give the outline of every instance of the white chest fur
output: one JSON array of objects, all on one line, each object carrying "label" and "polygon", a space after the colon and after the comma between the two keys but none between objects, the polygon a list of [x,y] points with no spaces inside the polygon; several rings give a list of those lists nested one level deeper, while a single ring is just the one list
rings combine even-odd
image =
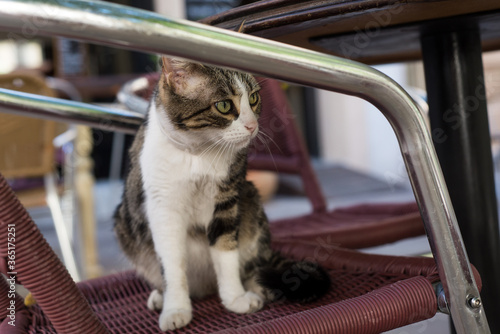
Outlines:
[{"label": "white chest fur", "polygon": [[174,207],[187,218],[187,223],[198,224],[206,227],[212,218],[215,202],[215,197],[218,192],[217,182],[227,176],[229,165],[229,159],[228,152],[215,148],[193,154],[189,147],[184,147],[176,143],[166,132],[172,129],[166,129],[159,121],[158,114],[153,106],[150,111],[150,119],[145,136],[144,146],[140,158],[141,168],[147,200],[155,199],[161,202],[168,203],[168,207]]},{"label": "white chest fur", "polygon": [[[229,158],[216,149],[194,154],[171,140],[168,136],[167,129],[162,129],[154,108],[150,112],[150,119],[145,136],[143,149],[140,158],[141,169],[143,180],[148,218],[150,222],[156,249],[160,257],[171,260],[172,253],[182,248],[186,249],[185,260],[188,284],[191,296],[200,297],[213,291],[217,286],[208,244],[208,240],[194,239],[188,236],[183,242],[179,239],[168,241],[168,237],[178,233],[185,234],[192,225],[202,226],[207,228],[212,219],[215,206],[215,198],[218,192],[217,182],[226,177],[229,169]],[[168,243],[172,249],[165,248]],[[173,211],[178,214],[172,216]]]}]

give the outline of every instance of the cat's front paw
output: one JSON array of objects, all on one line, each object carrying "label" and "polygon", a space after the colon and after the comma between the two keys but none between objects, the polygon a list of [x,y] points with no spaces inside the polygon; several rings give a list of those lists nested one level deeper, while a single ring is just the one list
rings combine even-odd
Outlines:
[{"label": "cat's front paw", "polygon": [[225,307],[230,311],[241,314],[252,313],[257,311],[262,308],[264,303],[262,298],[256,294],[249,291],[244,294],[236,298],[230,303],[224,303]]},{"label": "cat's front paw", "polygon": [[187,325],[191,321],[192,317],[192,311],[185,309],[169,309],[164,311],[160,314],[159,321],[159,326],[162,331],[173,330],[178,329]]},{"label": "cat's front paw", "polygon": [[159,311],[162,309],[163,305],[163,295],[159,290],[155,289],[153,290],[152,290],[148,299],[147,304],[148,309],[152,311]]}]

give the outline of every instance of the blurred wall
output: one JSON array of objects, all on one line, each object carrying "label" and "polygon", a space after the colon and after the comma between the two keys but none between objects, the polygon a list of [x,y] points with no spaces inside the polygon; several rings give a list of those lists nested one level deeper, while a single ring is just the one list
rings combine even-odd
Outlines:
[{"label": "blurred wall", "polygon": [[161,14],[175,18],[185,18],[186,15],[185,0],[154,0],[155,11]]},{"label": "blurred wall", "polygon": [[[320,142],[320,154],[323,159],[344,165],[351,168],[369,173],[385,179],[389,182],[404,181],[406,177],[403,163],[396,138],[389,124],[383,115],[372,105],[360,99],[330,92],[319,90],[317,94],[318,122]],[[402,85],[406,85],[408,80],[407,65],[403,64],[392,64],[375,67]]]}]

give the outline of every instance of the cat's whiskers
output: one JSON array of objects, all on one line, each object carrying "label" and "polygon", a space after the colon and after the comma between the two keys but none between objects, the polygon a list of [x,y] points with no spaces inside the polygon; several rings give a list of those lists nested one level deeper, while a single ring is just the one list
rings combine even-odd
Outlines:
[{"label": "cat's whiskers", "polygon": [[[223,147],[220,155],[217,160],[216,165],[220,163],[219,162],[221,158],[224,159],[228,157],[232,157],[233,155],[233,153],[231,149],[234,145],[234,143],[230,142],[226,142],[226,143]],[[215,179],[215,173],[213,173],[213,182],[215,186],[217,185],[217,183]],[[214,189],[218,189],[216,187]]]},{"label": "cat's whiskers", "polygon": [[256,137],[261,140],[261,141],[265,146],[269,153],[271,157],[276,170],[278,173],[278,169],[273,155],[271,150],[270,150],[269,146],[264,138],[258,135],[266,135],[269,139],[273,141],[275,145],[279,148],[272,138],[263,132],[261,131],[260,130]]},{"label": "cat's whiskers", "polygon": [[236,147],[236,144],[233,142],[228,143],[230,144],[228,148],[229,154],[228,156],[233,157],[234,157],[235,153],[234,151]]},{"label": "cat's whiskers", "polygon": [[235,152],[234,151],[236,147],[237,146],[233,143],[231,143],[231,148],[230,146],[231,151],[230,156],[234,156]]},{"label": "cat's whiskers", "polygon": [[212,181],[214,184],[216,183],[215,178],[215,173],[211,172],[212,171],[216,171],[217,169],[215,165],[218,163],[218,157],[223,154],[224,148],[227,144],[227,142],[222,145],[218,145],[226,139],[223,138],[218,139],[214,144],[210,145],[209,150],[201,154],[206,154],[210,151],[212,151],[217,148],[218,149],[214,155],[207,172],[204,176],[202,180],[202,183],[204,183],[207,174],[211,174]]},{"label": "cat's whiskers", "polygon": [[[207,173],[206,172],[202,180],[203,185],[204,184],[206,176],[209,174],[212,176],[213,180],[214,184],[215,182],[215,173],[209,172],[212,171],[216,172],[217,170],[216,166],[213,166],[218,163],[219,158],[223,151],[223,148],[229,143],[225,142],[222,146],[217,146],[218,149],[211,162],[209,165]],[[218,142],[222,140],[221,138]]]},{"label": "cat's whiskers", "polygon": [[[212,161],[210,163],[208,166],[208,170],[206,171],[205,172],[202,178],[201,183],[203,185],[205,184],[205,180],[207,176],[208,175],[212,174],[211,172],[212,168],[213,170],[212,165],[218,153],[218,150],[213,157]],[[220,148],[221,147],[213,145],[215,146],[212,148],[216,148],[220,150]]]},{"label": "cat's whiskers", "polygon": [[[268,138],[276,147],[281,153],[283,153],[280,147],[279,146],[270,135],[261,130],[257,135],[258,136],[260,134]],[[261,137],[260,139],[264,142],[264,141]],[[268,144],[266,143],[265,143],[266,145]],[[269,147],[268,148],[269,150]]]},{"label": "cat's whiskers", "polygon": [[[221,158],[224,157],[224,154],[230,144],[230,142],[225,142],[220,151],[220,153],[217,158],[217,162],[216,160],[213,166],[214,169],[216,170],[220,169],[216,166],[218,165]],[[216,173],[212,173],[212,181],[215,186],[216,184]]]},{"label": "cat's whiskers", "polygon": [[222,161],[223,161],[225,157],[225,153],[228,148],[229,148],[231,144],[230,142],[226,142],[223,147],[221,151],[221,153],[217,159],[216,164],[215,162],[215,166],[216,168],[219,164],[219,160],[220,162],[222,157]]},{"label": "cat's whiskers", "polygon": [[221,142],[225,139],[224,138],[220,138],[220,139],[210,145],[201,152],[198,156],[200,158],[201,158],[206,154],[210,152],[216,146]]}]

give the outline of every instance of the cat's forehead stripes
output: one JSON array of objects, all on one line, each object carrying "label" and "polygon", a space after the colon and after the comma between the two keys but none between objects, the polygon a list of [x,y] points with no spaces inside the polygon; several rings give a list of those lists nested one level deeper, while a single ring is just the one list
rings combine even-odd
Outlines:
[{"label": "cat's forehead stripes", "polygon": [[245,93],[249,93],[259,88],[258,84],[254,77],[249,74],[220,68],[212,68],[213,72],[213,77],[215,77],[218,85],[218,89],[219,89],[227,95],[231,95],[236,96],[241,95]]},{"label": "cat's forehead stripes", "polygon": [[[260,88],[254,77],[250,74],[209,66],[199,66],[185,73],[181,80],[168,82],[163,75],[159,85],[160,90],[158,104],[169,105],[167,109],[163,108],[159,109],[167,112],[175,128],[182,130],[198,130],[209,127],[216,128],[226,128],[239,117],[243,103],[248,104],[248,96]],[[219,113],[215,107],[215,102],[231,100],[234,110],[226,114]],[[200,83],[204,84],[191,87],[190,83]],[[257,108],[254,112],[258,114],[261,109]],[[172,88],[172,84],[179,84]]]}]

